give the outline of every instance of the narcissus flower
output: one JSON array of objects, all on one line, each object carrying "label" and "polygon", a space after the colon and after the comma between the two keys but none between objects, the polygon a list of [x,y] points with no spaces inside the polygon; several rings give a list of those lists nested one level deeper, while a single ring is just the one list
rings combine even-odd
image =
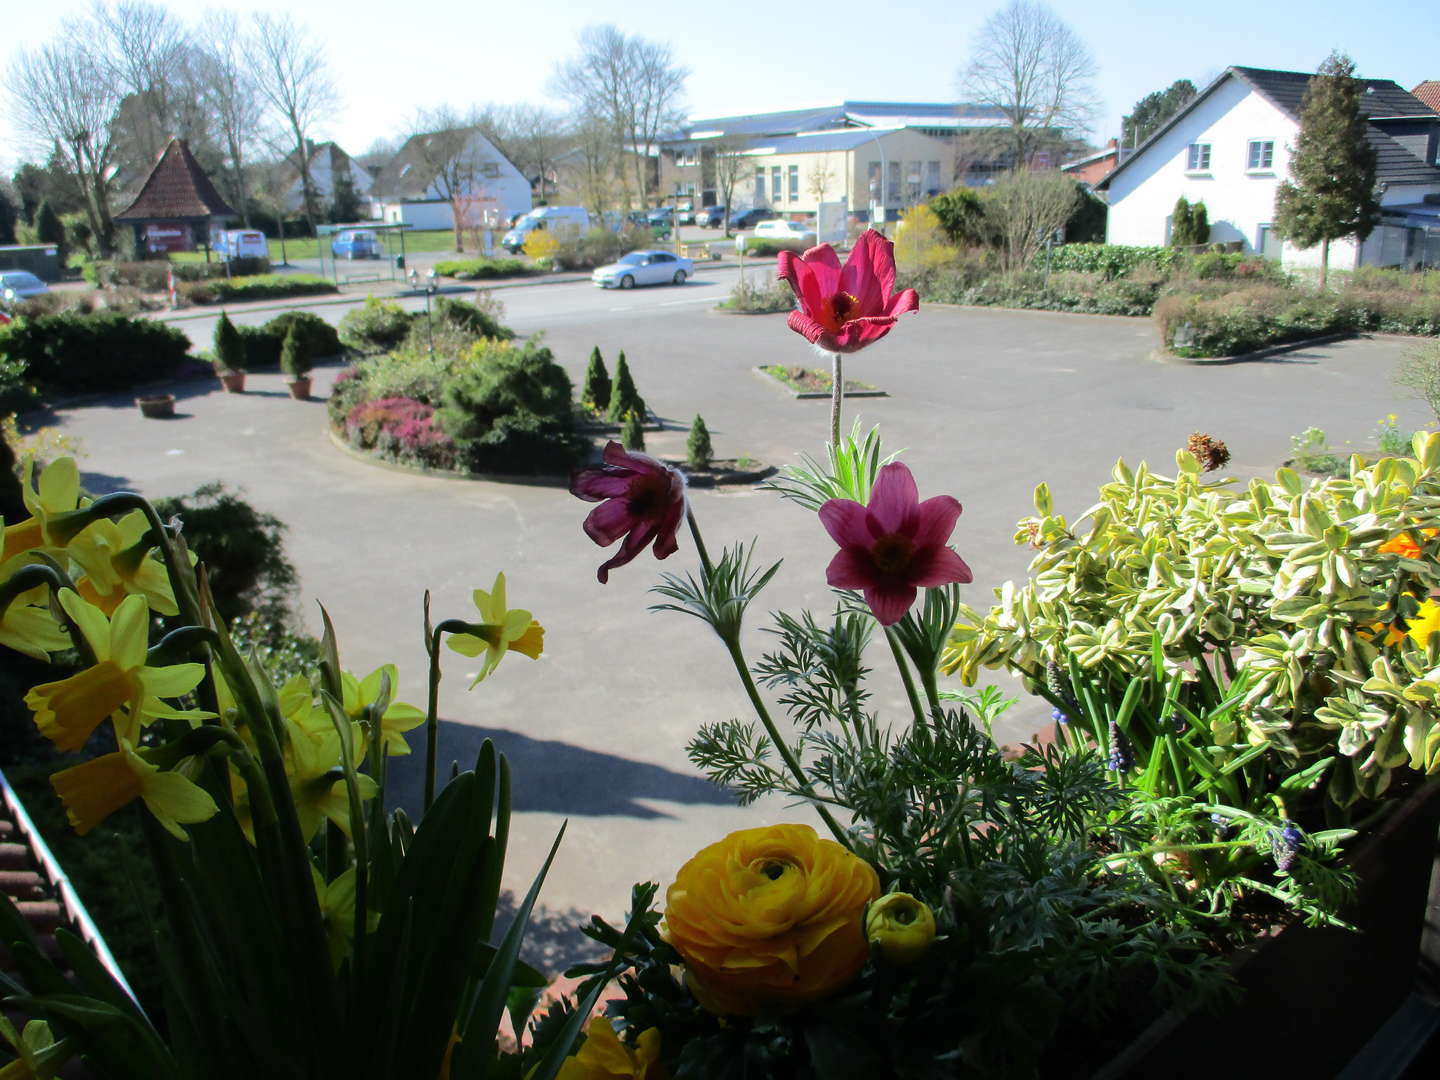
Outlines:
[{"label": "narcissus flower", "polygon": [[151,555],[156,546],[146,539],[151,527],[143,513],[135,511],[116,521],[102,519],[94,522],[69,545],[69,554],[86,574],[76,585],[81,596],[108,614],[112,614],[128,594],[144,595],[152,610],[161,615],[179,614],[172,587],[163,562]]},{"label": "narcissus flower", "polygon": [[662,1080],[665,1074],[660,1059],[660,1031],[655,1028],[647,1029],[639,1035],[633,1049],[621,1042],[607,1019],[602,1016],[591,1019],[586,1029],[586,1039],[580,1050],[562,1064],[556,1080]]},{"label": "narcissus flower", "polygon": [[583,500],[602,503],[588,514],[583,526],[587,535],[603,548],[624,537],[620,550],[599,568],[598,579],[604,585],[610,569],[630,563],[652,540],[655,557],[662,560],[678,550],[676,534],[686,509],[685,486],[683,475],[646,454],[628,452],[618,443],[610,440],[605,449],[601,466],[577,470],[572,476],[570,492]]},{"label": "narcissus flower", "polygon": [[892,243],[873,230],[866,230],[857,240],[843,269],[832,246],[823,243],[801,255],[782,250],[777,261],[778,277],[789,282],[802,307],[789,316],[789,327],[826,352],[852,353],[885,337],[903,313],[919,309],[918,295],[913,288],[894,293],[895,265]]},{"label": "narcissus flower", "polygon": [[926,904],[907,893],[893,891],[871,904],[866,917],[866,937],[892,964],[903,965],[913,963],[928,949],[936,934],[936,925],[933,913]]},{"label": "narcissus flower", "polygon": [[862,926],[865,906],[879,896],[879,880],[873,868],[836,842],[819,838],[808,825],[780,825],[738,831],[700,851],[680,869],[666,896],[665,933],[685,961],[688,979],[702,1004],[718,1013],[751,1014],[766,1009],[791,1007],[830,995],[847,985],[862,968],[869,951]]},{"label": "narcissus flower", "polygon": [[471,685],[476,685],[495,669],[508,651],[515,651],[534,659],[542,653],[544,644],[544,629],[532,616],[530,612],[522,609],[508,609],[504,573],[499,573],[491,591],[474,590],[473,599],[480,615],[479,623],[474,625],[475,633],[452,634],[447,640],[452,650],[469,657],[486,654],[480,670]]},{"label": "narcissus flower", "polygon": [[106,754],[52,775],[51,783],[66,809],[67,817],[79,835],[86,834],[116,811],[138,798],[142,800],[159,823],[180,840],[189,839],[180,825],[205,821],[219,811],[209,794],[177,771],[162,771],[145,760],[123,737],[118,752]]},{"label": "narcissus flower", "polygon": [[51,517],[77,509],[81,501],[79,470],[73,458],[58,458],[44,468],[32,490],[33,457],[25,461],[21,490],[24,504],[32,517],[15,523],[7,523],[3,531],[3,554],[0,560],[7,561],[17,554],[43,547],[64,547],[63,543],[51,536],[48,526]]},{"label": "narcissus flower", "polygon": [[40,586],[14,598],[0,615],[0,644],[42,661],[49,659],[49,653],[70,647],[70,640],[47,606],[43,604],[47,591],[45,586]]},{"label": "narcissus flower", "polygon": [[882,468],[867,506],[845,498],[828,500],[819,510],[820,521],[841,549],[827,567],[827,582],[834,587],[863,590],[866,601],[882,625],[889,626],[903,617],[916,598],[917,588],[972,581],[971,569],[946,543],[962,510],[959,501],[942,494],[920,502],[913,475],[904,464],[896,462]]},{"label": "narcissus flower", "polygon": [[94,653],[97,664],[65,679],[35,686],[24,699],[35,715],[36,727],[62,751],[80,750],[103,720],[114,717],[118,736],[134,741],[142,725],[156,718],[204,719],[215,715],[201,710],[179,710],[161,700],[187,694],[201,682],[205,667],[195,662],[154,668],[147,666],[149,611],[144,596],[130,595],[118,607],[112,620],[68,588],[59,593],[62,607],[78,627]]},{"label": "narcissus flower", "polygon": [[[394,664],[385,664],[362,679],[358,679],[350,672],[341,672],[343,708],[352,720],[359,721],[364,710],[379,699],[383,679],[387,676],[392,696],[398,684],[398,670]],[[424,722],[426,714],[418,707],[392,699],[380,717],[381,737],[385,753],[392,756],[409,755],[410,748],[403,734],[417,727]]]}]

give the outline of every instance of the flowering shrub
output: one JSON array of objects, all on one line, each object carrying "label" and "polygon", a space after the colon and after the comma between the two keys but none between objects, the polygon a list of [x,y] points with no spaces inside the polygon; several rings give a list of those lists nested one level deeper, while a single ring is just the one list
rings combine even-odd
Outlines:
[{"label": "flowering shrub", "polygon": [[344,427],[347,439],[358,448],[376,451],[382,458],[430,467],[451,468],[455,462],[456,448],[454,440],[435,425],[433,406],[407,398],[385,398],[356,404],[347,415]]}]

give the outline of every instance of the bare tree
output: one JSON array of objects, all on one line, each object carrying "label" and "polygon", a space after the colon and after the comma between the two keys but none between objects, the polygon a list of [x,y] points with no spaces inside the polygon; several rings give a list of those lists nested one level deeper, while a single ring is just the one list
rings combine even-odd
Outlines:
[{"label": "bare tree", "polygon": [[751,159],[743,155],[749,141],[739,136],[722,136],[703,145],[702,153],[708,151],[713,153],[715,184],[721,204],[725,207],[724,224],[725,236],[730,236],[729,220],[735,209],[733,201],[736,188],[751,165]]},{"label": "bare tree", "polygon": [[603,212],[626,201],[626,184],[622,159],[609,122],[599,117],[580,115],[573,118],[570,124],[571,149],[559,159],[559,172],[563,185],[576,191],[579,200],[597,220],[603,220]]},{"label": "bare tree", "polygon": [[189,45],[186,29],[169,10],[143,0],[123,0],[113,5],[97,0],[91,8],[91,21],[84,38],[118,93],[125,99],[123,112],[132,144],[129,156],[137,171],[153,165],[171,136],[181,134],[181,108],[189,95],[185,93],[185,60]]},{"label": "bare tree", "polygon": [[824,201],[824,197],[834,177],[834,172],[830,163],[830,154],[826,153],[823,157],[817,157],[806,174],[806,187],[808,192],[818,204]]},{"label": "bare tree", "polygon": [[242,32],[234,14],[229,12],[209,12],[198,29],[199,52],[197,62],[201,99],[213,118],[217,135],[223,147],[226,175],[232,204],[240,212],[247,228],[251,224],[245,168],[261,136],[265,104],[246,60]]},{"label": "bare tree", "polygon": [[489,148],[488,142],[473,116],[463,118],[447,105],[419,113],[413,124],[412,146],[435,193],[450,204],[452,210],[455,250],[462,253],[464,232],[474,216],[476,200],[487,186],[485,182],[488,176],[499,175],[499,159]]},{"label": "bare tree", "polygon": [[1097,104],[1093,81],[1098,69],[1085,43],[1047,7],[1032,0],[1013,0],[990,16],[981,28],[971,57],[960,77],[960,93],[967,103],[994,106],[1008,117],[1012,166],[1027,166],[1040,143],[1059,129],[1082,130],[1090,126]]},{"label": "bare tree", "polygon": [[1066,223],[1075,209],[1080,194],[1076,183],[1058,171],[1033,171],[1022,168],[1008,174],[986,192],[985,215],[1000,239],[1003,262],[1007,270],[1018,270],[1027,266],[1049,237]]},{"label": "bare tree", "polygon": [[532,183],[538,198],[547,199],[553,192],[557,177],[557,159],[570,148],[571,135],[567,118],[554,110],[539,106],[521,104],[509,106],[487,105],[474,115],[473,122],[500,152]]},{"label": "bare tree", "polygon": [[114,229],[109,207],[114,145],[111,129],[121,101],[102,63],[84,43],[83,37],[68,32],[33,51],[20,51],[7,77],[17,129],[40,156],[54,148],[77,180],[84,197],[86,215],[99,252],[106,256],[114,251]]},{"label": "bare tree", "polygon": [[[612,25],[586,27],[580,34],[580,55],[557,67],[553,80],[555,91],[573,103],[578,113],[604,121],[611,129],[613,137],[632,155],[636,193],[640,206],[648,205],[650,184],[649,171],[650,154],[662,132],[680,121],[679,102],[688,72],[675,64],[671,48],[637,36],[629,37]],[[629,204],[628,183],[624,191]]]},{"label": "bare tree", "polygon": [[300,173],[305,214],[313,234],[317,220],[317,198],[309,165],[309,137],[315,126],[334,112],[338,101],[320,45],[287,16],[278,17],[256,12],[253,16],[253,34],[247,42],[246,53],[261,95],[276,120],[293,142],[296,164]]}]

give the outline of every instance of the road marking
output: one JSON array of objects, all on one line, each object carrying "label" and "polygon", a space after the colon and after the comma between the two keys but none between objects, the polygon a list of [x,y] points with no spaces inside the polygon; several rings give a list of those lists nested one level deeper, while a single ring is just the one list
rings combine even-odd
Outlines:
[{"label": "road marking", "polygon": [[661,302],[658,306],[675,306],[679,305],[703,302],[709,302],[713,300],[714,296],[703,296],[665,302]]},{"label": "road marking", "polygon": [[613,312],[617,312],[634,310],[639,305],[628,305],[630,306],[614,307],[609,308],[609,311]]}]

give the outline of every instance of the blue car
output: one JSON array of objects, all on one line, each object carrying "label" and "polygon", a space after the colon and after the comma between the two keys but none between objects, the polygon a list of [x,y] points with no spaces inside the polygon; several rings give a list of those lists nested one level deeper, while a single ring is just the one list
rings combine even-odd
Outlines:
[{"label": "blue car", "polygon": [[357,259],[380,258],[382,253],[377,236],[372,230],[344,230],[337,234],[331,244],[332,254],[337,258]]}]

